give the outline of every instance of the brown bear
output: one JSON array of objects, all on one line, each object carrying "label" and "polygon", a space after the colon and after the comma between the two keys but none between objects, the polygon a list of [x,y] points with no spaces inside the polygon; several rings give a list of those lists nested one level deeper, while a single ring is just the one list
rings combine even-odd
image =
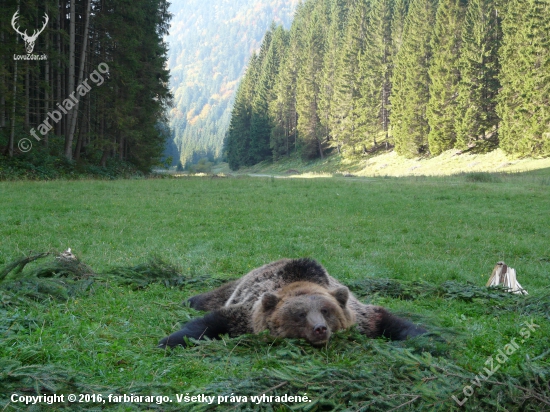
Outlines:
[{"label": "brown bear", "polygon": [[399,341],[425,333],[425,329],[393,315],[383,308],[378,306],[363,304],[343,285],[327,273],[321,265],[312,259],[301,259],[282,259],[253,270],[238,280],[227,283],[212,291],[192,297],[188,301],[191,307],[199,310],[210,311],[204,317],[192,320],[180,330],[161,340],[158,346],[162,348],[186,345],[185,337],[197,339],[208,338],[214,339],[225,333],[232,337],[247,333],[258,333],[267,329],[273,337],[303,338],[315,346],[325,345],[333,332],[348,328],[355,324],[362,333],[373,338],[382,336]]},{"label": "brown bear", "polygon": [[252,312],[252,328],[255,334],[268,329],[271,335],[279,337],[304,338],[315,346],[326,344],[332,332],[343,329],[347,329],[355,323],[355,313],[346,306],[349,296],[349,290],[344,287],[331,291],[324,287],[312,282],[301,281],[289,284],[281,289],[276,293],[267,292],[254,304]]}]

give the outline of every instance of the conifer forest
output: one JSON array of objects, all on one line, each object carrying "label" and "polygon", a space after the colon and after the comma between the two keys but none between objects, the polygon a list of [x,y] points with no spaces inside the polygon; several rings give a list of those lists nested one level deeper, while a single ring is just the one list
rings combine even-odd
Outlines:
[{"label": "conifer forest", "polygon": [[404,157],[435,156],[450,149],[475,152],[486,152],[499,147],[508,155],[514,157],[544,157],[550,154],[550,0],[307,0],[298,6],[290,31],[274,24],[266,34],[260,49],[252,56],[245,75],[237,91],[229,128],[224,141],[224,152],[232,170],[298,152],[305,159],[322,158],[332,153],[339,153],[345,157],[357,157],[382,149],[392,149]]},{"label": "conifer forest", "polygon": [[55,0],[29,1],[1,0],[0,5],[0,151],[6,162],[27,152],[27,159],[31,165],[56,163],[81,162],[101,167],[112,161],[131,163],[136,168],[146,171],[160,162],[169,133],[165,114],[171,100],[168,84],[169,73],[166,68],[167,46],[163,39],[168,30],[171,17],[167,0]]}]

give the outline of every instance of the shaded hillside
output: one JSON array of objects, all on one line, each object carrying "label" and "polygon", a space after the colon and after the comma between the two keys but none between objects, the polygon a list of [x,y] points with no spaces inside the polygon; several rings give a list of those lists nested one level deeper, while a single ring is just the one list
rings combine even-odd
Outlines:
[{"label": "shaded hillside", "polygon": [[224,136],[229,124],[231,105],[237,86],[252,52],[258,48],[266,31],[273,22],[289,26],[297,0],[212,0],[208,1],[190,0],[173,0],[170,11],[174,14],[168,40],[169,46],[169,66],[171,73],[171,88],[174,95],[174,107],[170,113],[170,122],[174,135],[174,144],[167,150],[174,159],[180,159],[183,164],[207,155],[214,157],[220,156]]}]

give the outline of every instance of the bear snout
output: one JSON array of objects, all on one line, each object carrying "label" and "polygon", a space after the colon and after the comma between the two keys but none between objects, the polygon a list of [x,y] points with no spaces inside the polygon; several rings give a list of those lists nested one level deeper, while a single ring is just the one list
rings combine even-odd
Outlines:
[{"label": "bear snout", "polygon": [[318,324],[314,326],[313,331],[314,335],[317,337],[321,338],[326,337],[327,333],[327,329],[326,325],[322,324]]},{"label": "bear snout", "polygon": [[315,323],[313,327],[311,327],[310,331],[307,335],[307,340],[314,346],[320,346],[325,345],[330,338],[331,334],[329,327],[324,323]]}]

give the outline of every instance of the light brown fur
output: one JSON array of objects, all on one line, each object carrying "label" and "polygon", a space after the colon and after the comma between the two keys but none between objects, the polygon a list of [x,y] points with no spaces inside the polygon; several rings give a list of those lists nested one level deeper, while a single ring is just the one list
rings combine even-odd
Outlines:
[{"label": "light brown fur", "polygon": [[[350,328],[355,322],[355,315],[347,306],[349,291],[345,287],[330,291],[326,288],[311,282],[302,281],[292,283],[279,290],[276,294],[266,293],[254,304],[252,311],[252,324],[254,333],[258,333],[264,330],[269,329],[271,335],[277,337],[304,338],[315,345],[325,344],[334,331]],[[321,325],[327,329],[321,334],[315,334],[315,327]]]}]

